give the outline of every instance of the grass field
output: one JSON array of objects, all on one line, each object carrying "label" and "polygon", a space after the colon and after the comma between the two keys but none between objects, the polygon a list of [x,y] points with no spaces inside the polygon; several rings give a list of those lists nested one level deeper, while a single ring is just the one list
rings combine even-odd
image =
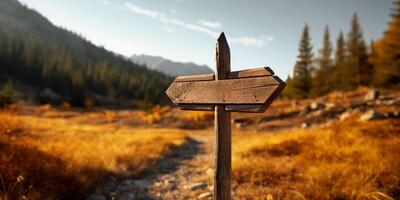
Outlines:
[{"label": "grass field", "polygon": [[57,117],[51,118],[32,115],[20,115],[8,110],[2,110],[0,114],[0,174],[2,178],[0,193],[0,199],[5,200],[19,199],[24,195],[29,199],[80,199],[111,175],[118,178],[133,177],[152,167],[161,157],[169,151],[182,145],[186,140],[186,135],[179,130],[165,129],[153,129],[133,128],[112,124],[97,124],[83,123],[70,118],[63,118]]},{"label": "grass field", "polygon": [[[187,191],[189,186],[199,181],[206,182],[211,186],[211,176],[208,169],[212,169],[213,153],[212,135],[213,112],[196,112],[180,111],[175,108],[157,106],[149,111],[129,110],[121,110],[58,108],[21,105],[0,110],[0,200],[8,200],[19,199],[23,196],[30,200],[49,199],[84,199],[87,195],[95,193],[96,188],[100,188],[112,177],[123,181],[137,178],[142,179],[145,171],[150,170],[169,152],[178,153],[182,146],[200,135],[204,145],[197,144],[199,149],[189,156],[186,153],[187,165],[177,162],[177,168],[189,169],[194,168],[204,170],[203,172],[184,171],[189,180],[195,175],[198,179],[185,181],[180,186],[178,177],[183,175],[177,171],[169,171],[167,175],[173,179],[175,189],[160,191],[170,193]],[[303,108],[311,103],[310,99],[293,103],[289,101],[279,101],[271,107],[267,113],[255,116],[234,114],[232,118],[242,120],[233,122],[233,178],[232,183],[235,199],[283,199],[385,200],[390,199],[400,199],[400,118],[379,119],[361,122],[359,118],[365,111],[373,109],[383,113],[399,111],[399,104],[375,103],[364,108],[349,108],[363,102],[363,94],[353,93],[332,97],[336,109],[349,110],[351,114],[342,121],[339,116],[313,115],[318,112],[333,113],[330,109],[301,114]],[[157,188],[156,183],[170,183],[170,179],[158,179],[145,190]],[[300,128],[302,122],[309,122],[311,127]],[[204,190],[193,192],[195,198]],[[390,91],[390,96],[399,94]],[[204,156],[200,152],[210,152]],[[244,124],[238,127],[237,122]],[[199,155],[203,160],[199,163]]]},{"label": "grass field", "polygon": [[258,133],[236,134],[233,139],[233,174],[237,199],[288,199],[400,199],[400,161],[399,157],[400,147],[400,121],[390,120],[372,121],[365,124],[354,119],[349,119],[343,122],[338,122],[326,127],[306,129],[293,129],[272,133]]}]

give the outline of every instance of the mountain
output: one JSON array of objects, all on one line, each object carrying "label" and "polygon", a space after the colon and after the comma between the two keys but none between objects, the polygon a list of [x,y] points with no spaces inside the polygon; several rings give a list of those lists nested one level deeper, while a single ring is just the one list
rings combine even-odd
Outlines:
[{"label": "mountain", "polygon": [[198,65],[194,63],[187,63],[175,62],[158,56],[140,55],[132,55],[131,60],[135,63],[141,64],[146,66],[150,69],[153,69],[164,73],[173,76],[187,75],[198,74],[202,74],[213,73],[213,71],[206,65]]},{"label": "mountain", "polygon": [[[73,32],[53,25],[50,21],[34,10],[28,8],[15,0],[0,0],[0,76],[18,82],[22,82],[37,89],[36,91],[47,91],[60,97],[61,101],[65,101],[78,106],[83,105],[86,101],[98,102],[105,99],[118,103],[129,100],[142,100],[151,104],[166,102],[164,92],[173,78],[162,73],[134,63],[122,56],[116,54],[93,44],[88,40]],[[49,101],[45,92],[43,94],[36,94],[36,98],[42,101]]]}]

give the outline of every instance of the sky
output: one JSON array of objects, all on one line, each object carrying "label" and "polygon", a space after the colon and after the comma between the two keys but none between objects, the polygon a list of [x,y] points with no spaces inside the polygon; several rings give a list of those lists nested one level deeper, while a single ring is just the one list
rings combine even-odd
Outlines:
[{"label": "sky", "polygon": [[227,37],[231,52],[231,70],[239,70],[250,68],[268,66],[278,75],[285,78],[292,73],[298,52],[298,45],[303,27],[307,23],[310,29],[314,54],[318,56],[318,51],[321,47],[324,28],[328,25],[331,32],[331,39],[334,44],[341,29],[346,36],[350,28],[350,21],[354,11],[358,14],[364,34],[364,39],[368,42],[381,36],[390,19],[390,12],[392,5],[392,0],[217,0],[78,0],[20,0],[20,2],[36,10],[46,17],[54,24],[80,34],[95,44],[128,57],[134,54],[143,54],[164,57],[175,61],[205,64],[215,69],[215,42],[220,33],[224,32]]}]

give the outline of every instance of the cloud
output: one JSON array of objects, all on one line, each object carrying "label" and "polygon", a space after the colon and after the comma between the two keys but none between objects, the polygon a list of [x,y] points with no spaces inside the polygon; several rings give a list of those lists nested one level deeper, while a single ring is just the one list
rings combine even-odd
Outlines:
[{"label": "cloud", "polygon": [[197,20],[197,22],[203,26],[213,29],[217,29],[222,27],[222,23],[218,22],[209,21],[203,20],[199,19],[201,20]]},{"label": "cloud", "polygon": [[[171,27],[166,25],[172,25],[177,26],[193,31],[203,33],[211,37],[216,38],[219,36],[220,32],[214,30],[223,26],[220,22],[216,22],[201,20],[197,20],[197,24],[187,23],[181,20],[175,18],[169,17],[164,13],[153,10],[146,9],[129,2],[124,3],[124,7],[130,11],[143,16],[155,19],[163,23],[163,30],[167,32],[172,32],[176,30]],[[273,41],[273,37],[265,35],[258,37],[245,36],[235,37],[228,37],[228,41],[232,43],[240,44],[244,46],[252,46],[261,47],[265,46],[265,44]]]},{"label": "cloud", "polygon": [[185,22],[182,21],[174,18],[170,18],[165,15],[166,14],[161,14],[159,18],[160,21],[168,24],[171,24],[179,26],[185,26]]},{"label": "cloud", "polygon": [[185,24],[185,28],[191,30],[204,33],[214,38],[217,38],[219,34],[219,32],[216,32],[205,27],[197,25],[191,24]]},{"label": "cloud", "polygon": [[127,8],[131,11],[144,16],[154,18],[158,18],[160,15],[160,13],[156,11],[150,10],[143,8],[131,3],[127,2],[124,4],[126,8]]},{"label": "cloud", "polygon": [[260,37],[257,37],[244,36],[236,37],[228,37],[228,40],[233,43],[239,43],[245,46],[254,46],[261,47],[265,46],[266,43],[269,43],[273,41],[273,37],[272,36],[268,36],[264,35]]}]

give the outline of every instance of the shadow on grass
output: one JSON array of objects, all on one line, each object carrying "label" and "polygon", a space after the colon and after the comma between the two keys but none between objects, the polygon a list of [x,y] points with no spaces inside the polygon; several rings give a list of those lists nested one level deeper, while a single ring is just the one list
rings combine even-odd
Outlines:
[{"label": "shadow on grass", "polygon": [[[0,142],[0,174],[3,180],[0,184],[0,193],[7,193],[10,199],[16,196],[20,196],[21,191],[27,195],[29,199],[58,199],[63,200],[78,199],[84,199],[87,194],[92,191],[97,183],[103,181],[110,173],[100,169],[79,168],[72,166],[60,159],[49,155],[36,149],[14,144],[6,139]],[[21,183],[23,189],[12,188],[18,176],[24,179]]]}]

